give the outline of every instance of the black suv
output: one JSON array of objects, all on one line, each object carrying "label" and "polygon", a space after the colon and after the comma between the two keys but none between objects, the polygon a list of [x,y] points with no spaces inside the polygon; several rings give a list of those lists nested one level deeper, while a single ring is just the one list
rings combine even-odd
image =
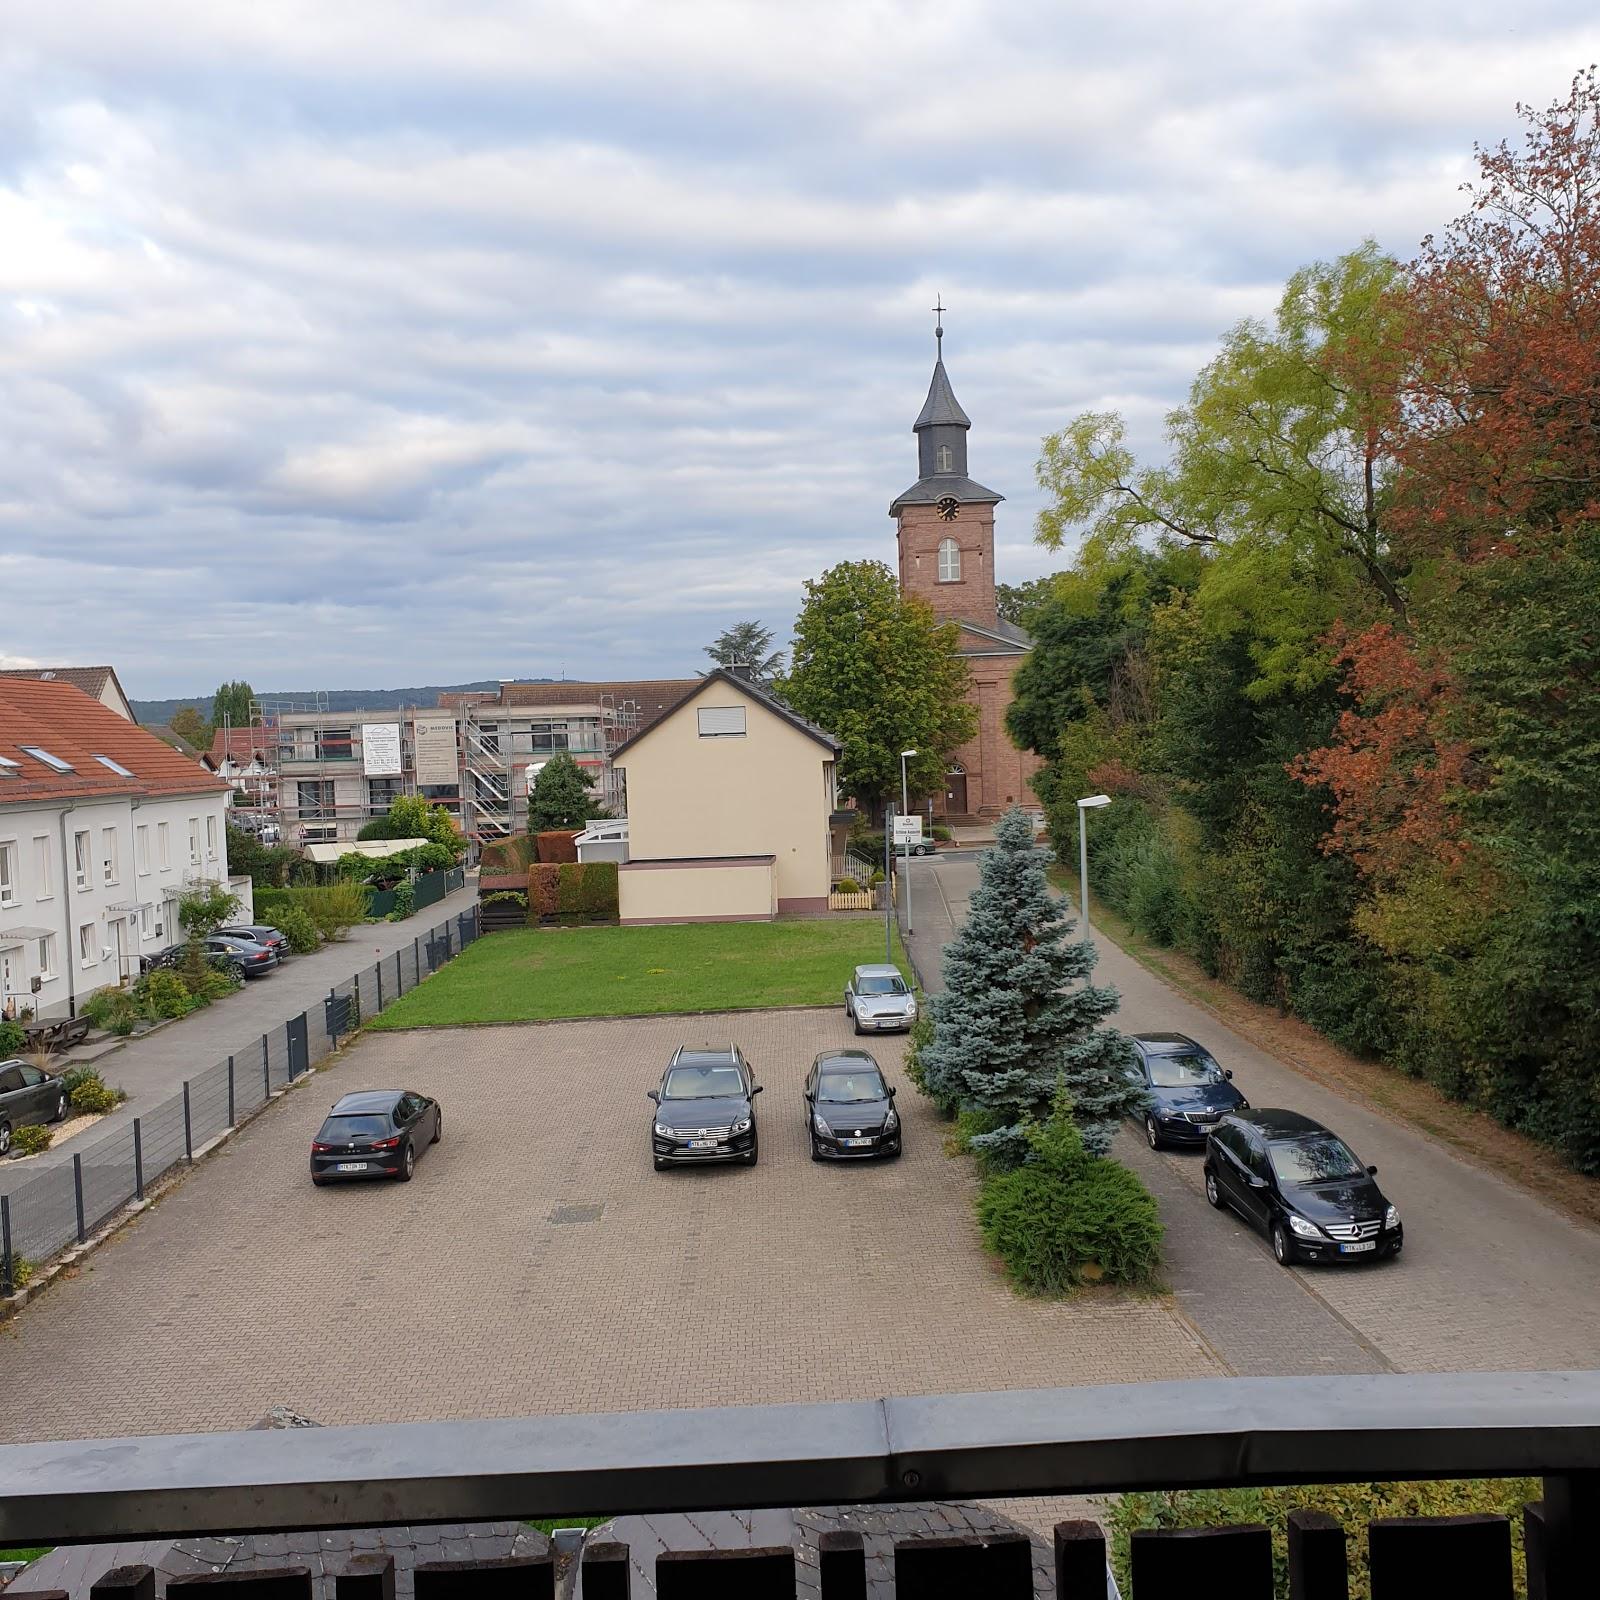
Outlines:
[{"label": "black suv", "polygon": [[1248,1101],[1232,1083],[1232,1073],[1222,1068],[1201,1045],[1188,1036],[1176,1033],[1148,1033],[1129,1036],[1138,1058],[1129,1075],[1147,1091],[1142,1125],[1151,1150],[1168,1144],[1201,1147],[1223,1114],[1248,1108]]},{"label": "black suv", "polygon": [[752,1069],[735,1044],[723,1048],[682,1046],[674,1053],[658,1088],[646,1092],[656,1104],[652,1128],[653,1165],[658,1172],[669,1166],[717,1162],[740,1162],[754,1167],[760,1153],[753,1100],[762,1087],[754,1083]]},{"label": "black suv", "polygon": [[1269,1236],[1276,1259],[1285,1267],[1299,1260],[1321,1261],[1396,1256],[1403,1247],[1403,1232],[1399,1214],[1373,1180],[1377,1168],[1362,1165],[1344,1142],[1319,1123],[1289,1110],[1263,1109],[1226,1115],[1208,1140],[1204,1166],[1206,1197],[1215,1208],[1230,1207]]}]

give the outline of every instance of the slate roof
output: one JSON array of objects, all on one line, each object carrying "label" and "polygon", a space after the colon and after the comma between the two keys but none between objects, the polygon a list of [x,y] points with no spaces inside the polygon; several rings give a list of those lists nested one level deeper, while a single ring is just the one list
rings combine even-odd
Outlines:
[{"label": "slate roof", "polygon": [[970,420],[955,397],[942,358],[936,362],[926,401],[914,425],[913,432],[934,426],[951,425],[970,429]]},{"label": "slate roof", "polygon": [[613,754],[614,761],[649,733],[654,725],[684,705],[709,684],[720,681],[733,687],[837,755],[842,748],[838,740],[824,729],[804,718],[775,696],[752,681],[722,668],[718,668],[688,685],[687,690],[648,724],[637,731],[621,744]]},{"label": "slate roof", "polygon": [[[33,804],[57,799],[226,792],[229,786],[137,724],[128,721],[80,689],[61,679],[43,680],[31,677],[0,676],[0,757],[16,765],[0,764],[0,805]],[[31,745],[44,750],[70,766],[70,771],[58,772],[22,747]],[[127,770],[126,776],[104,765],[95,757],[105,756]]]},{"label": "slate roof", "polygon": [[903,506],[909,504],[931,504],[948,495],[963,503],[1000,503],[1004,496],[966,477],[949,474],[934,474],[919,480],[895,499],[890,508],[890,515],[894,515]]}]

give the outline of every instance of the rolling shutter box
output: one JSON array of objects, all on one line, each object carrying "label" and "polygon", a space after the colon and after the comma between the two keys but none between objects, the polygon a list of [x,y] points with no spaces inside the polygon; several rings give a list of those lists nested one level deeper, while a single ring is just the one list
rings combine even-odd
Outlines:
[{"label": "rolling shutter box", "polygon": [[699,734],[701,738],[743,736],[746,732],[745,706],[740,705],[730,706],[712,706],[697,708]]}]

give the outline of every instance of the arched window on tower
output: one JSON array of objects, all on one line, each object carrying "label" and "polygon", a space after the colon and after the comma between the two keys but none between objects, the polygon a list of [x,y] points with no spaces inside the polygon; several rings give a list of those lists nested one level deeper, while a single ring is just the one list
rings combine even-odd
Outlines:
[{"label": "arched window on tower", "polygon": [[940,473],[947,473],[953,471],[954,464],[953,451],[948,445],[942,445],[938,447],[936,458],[936,470]]},{"label": "arched window on tower", "polygon": [[938,576],[940,582],[959,582],[961,577],[961,559],[960,550],[955,540],[946,538],[938,547]]}]

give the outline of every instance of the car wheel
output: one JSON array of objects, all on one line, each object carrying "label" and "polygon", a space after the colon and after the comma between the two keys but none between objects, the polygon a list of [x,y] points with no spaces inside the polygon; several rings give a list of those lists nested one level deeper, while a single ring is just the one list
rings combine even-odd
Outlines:
[{"label": "car wheel", "polygon": [[311,1180],[314,1186],[321,1187],[328,1186],[329,1180],[323,1177],[313,1176]]},{"label": "car wheel", "polygon": [[1273,1223],[1271,1231],[1271,1243],[1274,1256],[1280,1265],[1287,1267],[1293,1264],[1293,1248],[1286,1231],[1280,1223]]},{"label": "car wheel", "polygon": [[1154,1151],[1160,1150],[1162,1146],[1162,1139],[1157,1125],[1153,1117],[1147,1113],[1144,1119],[1144,1127],[1148,1145]]},{"label": "car wheel", "polygon": [[1214,1207],[1220,1209],[1224,1207],[1225,1203],[1216,1179],[1215,1173],[1209,1170],[1205,1173],[1205,1191],[1208,1202]]},{"label": "car wheel", "polygon": [[435,1126],[430,1143],[437,1144],[442,1137],[442,1112],[436,1112],[436,1117]]},{"label": "car wheel", "polygon": [[401,1169],[396,1176],[398,1182],[409,1182],[413,1178],[415,1167],[415,1154],[413,1146],[408,1140],[404,1148],[402,1155]]},{"label": "car wheel", "polygon": [[3,1157],[9,1153],[12,1141],[12,1129],[9,1122],[0,1121],[0,1157]]},{"label": "car wheel", "polygon": [[853,1031],[856,1036],[860,1036],[863,1031],[858,1014],[852,1012],[851,1016]]},{"label": "car wheel", "polygon": [[754,1143],[748,1155],[745,1159],[748,1166],[754,1167],[758,1163],[759,1151],[759,1143]]},{"label": "car wheel", "polygon": [[821,1162],[825,1159],[823,1155],[820,1147],[813,1136],[810,1140],[810,1151],[811,1159],[815,1162]]},{"label": "car wheel", "polygon": [[53,1121],[58,1122],[62,1121],[66,1118],[69,1106],[69,1098],[64,1091],[59,1097]]}]

